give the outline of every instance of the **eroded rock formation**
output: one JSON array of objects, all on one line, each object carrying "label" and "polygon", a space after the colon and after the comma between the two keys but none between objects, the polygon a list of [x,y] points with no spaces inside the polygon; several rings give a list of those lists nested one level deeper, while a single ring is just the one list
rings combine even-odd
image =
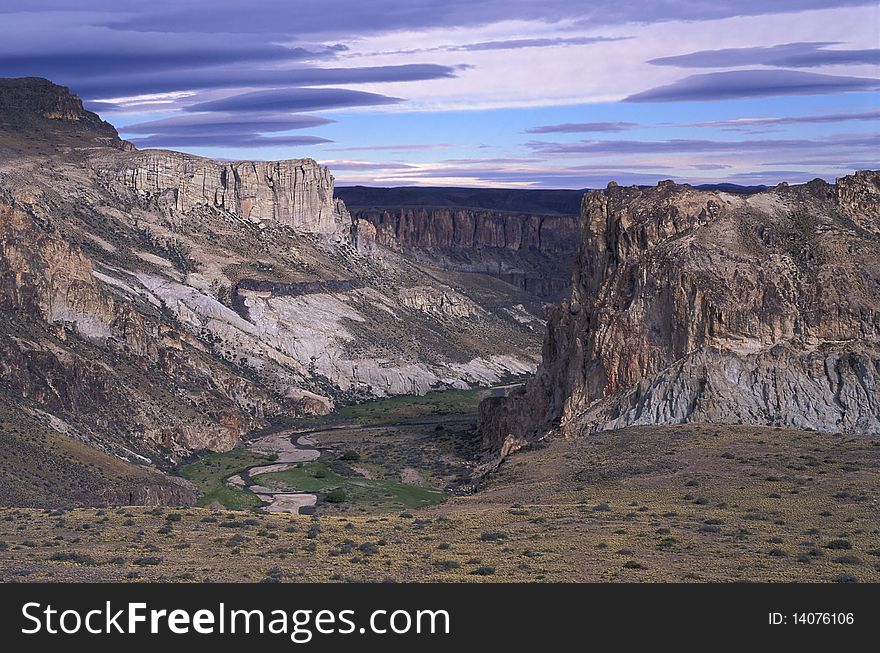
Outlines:
[{"label": "eroded rock formation", "polygon": [[800,186],[783,185],[748,197],[696,190],[666,182],[649,189],[610,187],[585,195],[580,220],[580,244],[573,268],[571,297],[556,309],[549,324],[537,377],[507,399],[492,399],[481,407],[481,430],[487,447],[504,454],[556,428],[569,435],[639,424],[694,422],[743,423],[880,435],[880,246],[877,236],[880,172],[860,172],[831,185],[819,180]]},{"label": "eroded rock formation", "polygon": [[576,217],[561,215],[542,215],[481,209],[404,207],[395,209],[379,208],[363,208],[352,211],[359,236],[364,239],[372,239],[390,248],[426,257],[450,269],[489,273],[540,297],[555,298],[570,284],[569,266],[576,244]]},{"label": "eroded rock formation", "polygon": [[333,198],[333,178],[328,169],[308,159],[289,160],[270,162],[239,162],[223,163],[170,151],[145,151],[125,158],[116,170],[107,171],[137,193],[156,199],[173,209],[184,213],[205,206],[224,210],[248,220],[256,221],[273,220],[306,233],[329,234],[348,232],[350,221],[343,205]]}]

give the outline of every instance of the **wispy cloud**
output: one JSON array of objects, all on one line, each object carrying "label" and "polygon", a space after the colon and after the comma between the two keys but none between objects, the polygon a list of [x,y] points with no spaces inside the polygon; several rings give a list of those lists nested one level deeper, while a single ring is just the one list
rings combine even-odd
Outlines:
[{"label": "wispy cloud", "polygon": [[200,68],[182,67],[171,71],[157,70],[140,73],[100,74],[65,79],[82,96],[96,98],[122,97],[182,90],[227,89],[246,88],[250,90],[266,87],[270,88],[426,81],[453,77],[458,73],[454,67],[431,64],[402,64],[362,67],[309,67],[262,69],[251,66],[220,66]]},{"label": "wispy cloud", "polygon": [[731,141],[703,139],[673,139],[658,141],[626,140],[596,140],[567,143],[532,141],[527,145],[541,155],[579,155],[596,154],[615,155],[648,154],[713,153],[776,152],[796,150],[816,151],[820,149],[832,149],[840,151],[867,150],[876,150],[880,145],[880,134],[859,134],[815,139],[768,139]]},{"label": "wispy cloud", "polygon": [[752,47],[705,50],[685,54],[651,59],[648,63],[689,68],[719,68],[761,65],[785,68],[802,68],[849,64],[867,64],[880,65],[880,49],[826,49],[830,46],[839,45],[835,42],[809,42],[784,44],[768,47]]},{"label": "wispy cloud", "polygon": [[552,125],[545,125],[533,127],[526,130],[526,133],[538,134],[557,133],[597,133],[604,132],[609,133],[626,131],[638,127],[638,123],[626,122],[587,122],[583,123],[567,123]]},{"label": "wispy cloud", "polygon": [[275,132],[309,128],[329,124],[335,121],[326,118],[310,115],[284,114],[248,114],[224,113],[209,113],[207,114],[188,114],[127,125],[121,130],[125,133],[138,134],[173,133],[200,134],[220,133],[232,131]]},{"label": "wispy cloud", "polygon": [[880,89],[880,79],[830,75],[810,72],[783,70],[743,70],[708,73],[689,76],[676,82],[631,95],[624,100],[630,102],[658,102],[724,100],[789,95],[811,95]]},{"label": "wispy cloud", "polygon": [[159,134],[142,138],[135,138],[130,140],[137,146],[143,148],[204,147],[249,148],[288,146],[303,146],[330,143],[329,139],[312,136],[279,136],[267,137],[256,134],[239,134],[231,133],[222,135],[218,134],[209,135]]},{"label": "wispy cloud", "polygon": [[678,125],[682,128],[706,128],[719,129],[725,131],[747,131],[762,130],[768,127],[774,127],[792,125],[819,124],[835,124],[853,121],[871,121],[880,120],[880,108],[869,111],[861,112],[835,113],[797,116],[769,117],[747,117],[734,119],[711,121]]},{"label": "wispy cloud", "polygon": [[379,94],[354,90],[330,88],[283,88],[239,94],[215,100],[197,103],[186,107],[186,111],[203,112],[221,111],[225,112],[300,111],[311,111],[391,104],[402,102],[400,98],[390,97]]},{"label": "wispy cloud", "polygon": [[337,151],[341,152],[346,151],[354,152],[359,151],[397,151],[401,152],[410,151],[424,151],[450,149],[465,146],[446,143],[431,143],[427,144],[382,144],[333,148],[333,151]]}]

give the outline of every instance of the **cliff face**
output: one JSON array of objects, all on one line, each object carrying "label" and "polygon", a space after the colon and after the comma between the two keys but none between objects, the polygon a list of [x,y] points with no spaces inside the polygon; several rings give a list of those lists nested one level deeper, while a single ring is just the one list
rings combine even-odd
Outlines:
[{"label": "cliff face", "polygon": [[305,233],[330,234],[347,232],[350,227],[349,218],[342,204],[333,198],[333,178],[328,169],[308,159],[267,162],[243,162],[223,163],[170,151],[145,151],[123,159],[118,169],[109,171],[120,182],[141,195],[155,199],[172,209],[184,213],[200,207],[211,207],[227,211],[250,221],[272,220]]},{"label": "cliff face", "polygon": [[[58,414],[75,416],[84,428],[99,431],[111,420],[116,432],[127,432],[177,455],[195,449],[228,449],[235,445],[242,434],[265,423],[261,418],[263,411],[296,413],[299,407],[292,401],[287,408],[233,371],[204,360],[204,345],[156,315],[138,313],[130,303],[117,300],[97,279],[93,265],[83,252],[54,233],[45,231],[26,213],[0,203],[0,306],[4,331],[0,339],[0,378],[18,395]],[[171,393],[194,405],[185,416],[170,409]],[[123,456],[119,445],[108,442],[98,447]],[[142,401],[146,392],[152,400]]]},{"label": "cliff face", "polygon": [[697,422],[744,423],[870,434],[880,434],[880,242],[877,238],[880,173],[862,172],[829,185],[819,180],[798,187],[781,186],[749,197],[703,192],[666,182],[648,190],[614,186],[585,195],[579,224],[580,243],[573,269],[571,297],[556,309],[549,324],[537,378],[507,400],[494,400],[481,407],[481,429],[487,446],[504,454],[559,426],[566,435],[638,424]]},{"label": "cliff face", "polygon": [[423,208],[359,209],[352,213],[361,237],[374,239],[387,247],[413,253],[424,253],[451,270],[486,272],[542,297],[556,297],[569,283],[568,265],[574,253],[577,220],[571,216],[539,215],[467,208]]}]

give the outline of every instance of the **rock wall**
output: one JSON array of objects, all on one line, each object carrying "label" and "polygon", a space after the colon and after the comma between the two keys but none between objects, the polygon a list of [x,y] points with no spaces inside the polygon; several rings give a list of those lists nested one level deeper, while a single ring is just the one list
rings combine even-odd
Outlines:
[{"label": "rock wall", "polygon": [[205,206],[223,210],[251,221],[273,220],[306,233],[327,234],[346,233],[350,228],[349,219],[343,204],[333,199],[333,178],[328,169],[309,159],[302,159],[267,162],[240,162],[224,163],[172,151],[149,150],[125,158],[118,170],[104,172],[116,175],[116,179],[141,195],[158,200],[177,211],[186,213],[196,208]]},{"label": "rock wall", "polygon": [[412,253],[424,252],[434,261],[449,269],[489,273],[538,296],[557,297],[560,291],[568,287],[569,279],[568,267],[576,246],[577,220],[572,216],[540,215],[465,208],[422,208],[391,209],[377,208],[358,209],[352,213],[360,237],[374,240],[387,247]]},{"label": "rock wall", "polygon": [[580,243],[573,268],[571,297],[557,308],[548,325],[541,368],[531,383],[505,400],[491,402],[481,408],[481,428],[486,446],[498,452],[513,450],[559,426],[567,435],[637,424],[676,423],[694,421],[772,425],[880,435],[880,242],[876,239],[879,172],[861,172],[831,186],[820,180],[796,187],[781,186],[749,197],[699,191],[665,181],[653,189],[610,187],[585,194],[580,220]]},{"label": "rock wall", "polygon": [[548,253],[573,252],[571,239],[576,233],[576,219],[571,216],[546,216],[485,210],[436,208],[401,208],[396,210],[382,209],[361,209],[353,213],[355,218],[365,220],[376,226],[376,239],[387,246],[399,245],[423,248],[502,248],[516,251],[529,248]]}]

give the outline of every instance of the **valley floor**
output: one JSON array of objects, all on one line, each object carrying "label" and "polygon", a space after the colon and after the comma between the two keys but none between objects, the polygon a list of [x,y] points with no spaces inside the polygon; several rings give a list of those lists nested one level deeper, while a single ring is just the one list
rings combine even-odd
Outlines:
[{"label": "valley floor", "polygon": [[[477,443],[473,418],[477,398],[462,393],[354,406],[310,426],[310,438],[321,457],[284,471],[263,474],[259,484],[317,493],[314,515],[271,513],[258,509],[259,498],[235,511],[219,505],[242,499],[222,480],[258,463],[253,447],[195,462],[188,475],[219,492],[203,507],[48,510],[0,509],[0,579],[7,581],[512,581],[817,581],[880,581],[880,441],[857,437],[742,426],[699,425],[631,428],[574,441],[554,440],[512,456],[471,495],[460,482]],[[329,492],[342,487],[342,501],[328,501]]]}]

